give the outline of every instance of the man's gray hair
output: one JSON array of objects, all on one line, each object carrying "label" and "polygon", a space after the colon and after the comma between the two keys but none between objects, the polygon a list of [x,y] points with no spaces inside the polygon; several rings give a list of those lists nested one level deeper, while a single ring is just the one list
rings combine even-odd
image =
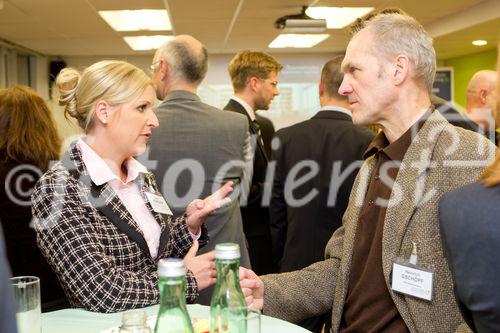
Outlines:
[{"label": "man's gray hair", "polygon": [[208,64],[208,54],[206,49],[203,45],[198,50],[184,40],[175,39],[164,44],[159,50],[159,56],[167,61],[171,67],[173,80],[183,79],[190,83],[199,84],[204,78],[207,72]]},{"label": "man's gray hair", "polygon": [[379,14],[374,17],[365,23],[365,28],[370,29],[374,37],[375,52],[379,55],[391,61],[399,54],[405,54],[413,64],[415,72],[415,80],[419,83],[431,93],[436,71],[436,55],[432,43],[432,39],[428,34],[420,23],[410,16],[398,14]]}]

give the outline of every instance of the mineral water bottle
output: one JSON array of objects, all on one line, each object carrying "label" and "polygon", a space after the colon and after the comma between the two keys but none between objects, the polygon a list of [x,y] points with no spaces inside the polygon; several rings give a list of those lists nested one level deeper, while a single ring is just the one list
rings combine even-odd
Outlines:
[{"label": "mineral water bottle", "polygon": [[160,300],[160,308],[155,327],[155,333],[193,333],[193,328],[186,306],[185,299],[186,277],[185,278],[186,271],[183,260],[170,258],[160,260],[158,268]]},{"label": "mineral water bottle", "polygon": [[216,244],[215,251],[217,278],[216,285],[212,296],[210,308],[210,333],[246,333],[246,321],[247,311],[245,299],[241,289],[238,276],[240,252],[239,245],[231,243]]}]

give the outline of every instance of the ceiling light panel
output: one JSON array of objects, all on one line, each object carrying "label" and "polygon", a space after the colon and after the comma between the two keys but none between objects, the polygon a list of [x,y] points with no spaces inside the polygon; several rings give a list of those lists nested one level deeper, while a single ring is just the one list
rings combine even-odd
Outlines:
[{"label": "ceiling light panel", "polygon": [[471,42],[473,43],[472,44],[476,46],[482,46],[487,45],[487,41],[485,40],[475,40]]},{"label": "ceiling light panel", "polygon": [[99,15],[116,31],[165,31],[172,30],[171,22],[170,22],[167,11],[165,10],[141,9],[143,10],[123,10],[103,11],[99,11]]},{"label": "ceiling light panel", "polygon": [[326,39],[331,35],[327,34],[280,34],[277,38],[270,43],[268,47],[271,48],[310,48],[316,45]]},{"label": "ceiling light panel", "polygon": [[341,29],[347,26],[353,22],[357,19],[369,13],[374,10],[374,7],[310,7],[306,10],[306,14],[312,18],[317,19],[325,19],[327,22],[327,29]]},{"label": "ceiling light panel", "polygon": [[162,45],[170,39],[174,38],[174,36],[157,35],[153,36],[130,36],[122,37],[125,41],[133,50],[138,51],[142,51],[158,49]]}]

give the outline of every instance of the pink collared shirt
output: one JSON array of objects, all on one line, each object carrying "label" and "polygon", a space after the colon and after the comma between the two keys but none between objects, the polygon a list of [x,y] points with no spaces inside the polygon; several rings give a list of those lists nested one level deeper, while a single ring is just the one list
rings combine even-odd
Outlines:
[{"label": "pink collared shirt", "polygon": [[95,184],[99,186],[107,182],[117,195],[141,230],[146,241],[152,258],[156,258],[158,254],[159,241],[161,232],[161,228],[151,212],[147,207],[141,194],[138,185],[133,181],[138,177],[139,173],[148,173],[147,169],[135,159],[129,158],[126,162],[127,178],[124,183],[119,177],[113,173],[104,160],[89,146],[80,138],[77,143],[82,155],[82,159],[89,173],[90,178]]}]

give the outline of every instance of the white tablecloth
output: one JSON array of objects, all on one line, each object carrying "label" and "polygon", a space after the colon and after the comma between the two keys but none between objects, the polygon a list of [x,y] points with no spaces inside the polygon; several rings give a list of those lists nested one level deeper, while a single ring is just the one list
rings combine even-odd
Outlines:
[{"label": "white tablecloth", "polygon": [[[42,314],[42,333],[98,333],[120,325],[122,316],[122,313],[104,314],[91,312],[80,309],[66,309]],[[266,316],[262,316],[261,327],[261,333],[279,333],[283,332],[290,333],[303,333],[308,331],[298,326],[278,319]],[[192,305],[188,305],[188,310],[192,318],[205,319],[209,319],[209,307],[196,304]],[[157,314],[159,306],[155,305],[142,309],[147,312],[148,316]]]}]

